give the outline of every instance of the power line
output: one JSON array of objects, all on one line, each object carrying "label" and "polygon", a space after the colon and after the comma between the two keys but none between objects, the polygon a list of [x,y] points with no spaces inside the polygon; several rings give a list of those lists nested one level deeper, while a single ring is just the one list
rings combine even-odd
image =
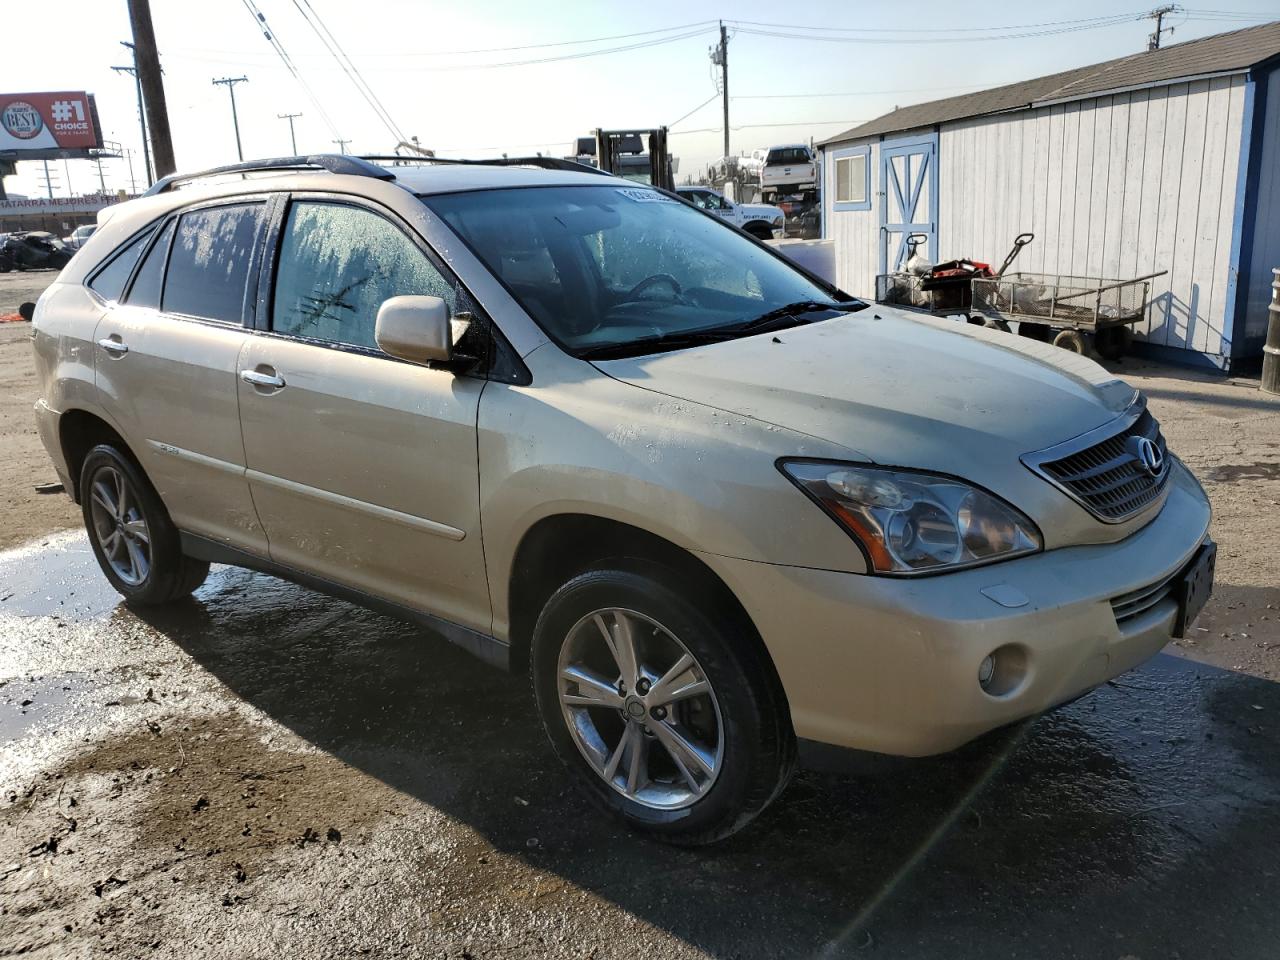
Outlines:
[{"label": "power line", "polygon": [[657,46],[703,35],[715,28],[709,27],[703,27],[678,34],[619,46],[556,56],[503,62],[392,68],[407,71],[448,71],[515,67],[569,61]]},{"label": "power line", "polygon": [[960,86],[947,86],[920,88],[904,88],[835,92],[819,92],[755,95],[733,95],[731,100],[792,99],[823,98],[832,98],[930,92],[936,92],[977,89],[991,86],[988,84],[972,84]]},{"label": "power line", "polygon": [[397,142],[406,142],[407,138],[394,122],[389,113],[347,55],[320,16],[311,5],[309,0],[293,0],[294,6],[333,55],[335,60],[351,80],[366,101]]},{"label": "power line", "polygon": [[1118,13],[1086,18],[1025,24],[980,26],[976,27],[910,27],[888,28],[862,27],[835,27],[830,25],[810,26],[795,24],[738,20],[726,21],[738,26],[743,26],[811,30],[829,34],[833,32],[852,33],[940,33],[949,34],[967,32],[990,32],[1041,28],[1083,24],[1105,25],[1142,19],[1147,11],[1139,10],[1128,13]]},{"label": "power line", "polygon": [[717,99],[721,93],[717,92],[694,108],[683,115],[678,119],[669,124],[668,127],[673,127],[690,117]]},{"label": "power line", "polygon": [[265,17],[252,0],[241,0],[265,38],[271,45],[277,56],[303,90],[335,138],[341,135],[319,99],[300,73],[284,48],[281,40],[268,25]]},{"label": "power line", "polygon": [[[756,29],[740,26],[739,30],[745,34],[777,38],[837,43],[873,44],[877,45],[896,44],[938,44],[982,42],[996,40],[1023,39],[1059,35],[1121,24],[1136,19],[1126,16],[1103,21],[1091,22],[1079,25],[1011,33],[958,36],[920,36],[916,35],[897,37],[843,36],[791,32],[787,30],[770,30]],[[790,29],[814,29],[810,26]]]}]

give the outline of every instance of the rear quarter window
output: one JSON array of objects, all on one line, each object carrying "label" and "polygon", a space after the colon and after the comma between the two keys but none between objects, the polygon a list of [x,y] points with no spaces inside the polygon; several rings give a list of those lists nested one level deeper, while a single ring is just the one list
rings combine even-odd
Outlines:
[{"label": "rear quarter window", "polygon": [[155,226],[151,225],[113,254],[104,268],[100,269],[89,283],[90,288],[106,300],[114,302],[119,300],[130,275],[148,241],[154,232]]}]

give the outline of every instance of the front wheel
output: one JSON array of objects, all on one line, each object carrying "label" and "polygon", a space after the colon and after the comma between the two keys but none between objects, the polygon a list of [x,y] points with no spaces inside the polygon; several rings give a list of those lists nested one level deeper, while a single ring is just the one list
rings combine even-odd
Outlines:
[{"label": "front wheel", "polygon": [[730,612],[690,601],[661,569],[588,571],[565,584],[550,598],[535,627],[531,661],[534,689],[543,724],[557,754],[592,799],[631,826],[666,841],[685,844],[709,843],[737,832],[765,808],[785,786],[794,765],[795,745],[787,707],[772,669],[741,621]]},{"label": "front wheel", "polygon": [[141,470],[130,458],[109,444],[95,446],[86,457],[81,470],[80,499],[86,528],[97,561],[114,588],[130,602],[140,605],[159,605],[186,597],[202,583],[209,573],[209,564],[182,555],[179,534],[162,502]]}]

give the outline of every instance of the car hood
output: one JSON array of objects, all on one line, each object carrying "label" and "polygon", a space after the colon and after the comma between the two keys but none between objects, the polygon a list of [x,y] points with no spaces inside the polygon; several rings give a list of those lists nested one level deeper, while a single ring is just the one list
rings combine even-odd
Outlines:
[{"label": "car hood", "polygon": [[875,307],[800,327],[670,353],[598,363],[602,372],[638,387],[695,402],[813,436],[845,447],[850,459],[957,474],[996,490],[1003,489],[1020,455],[1062,442],[1102,425],[1127,409],[1135,399],[1135,390],[1092,361],[1047,344],[972,325]]}]

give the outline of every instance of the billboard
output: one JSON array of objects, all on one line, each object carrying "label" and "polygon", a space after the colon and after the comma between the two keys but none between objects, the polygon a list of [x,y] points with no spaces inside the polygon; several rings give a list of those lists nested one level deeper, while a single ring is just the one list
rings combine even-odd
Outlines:
[{"label": "billboard", "polygon": [[0,157],[17,160],[86,156],[88,150],[102,147],[102,138],[93,96],[83,91],[0,94]]}]

